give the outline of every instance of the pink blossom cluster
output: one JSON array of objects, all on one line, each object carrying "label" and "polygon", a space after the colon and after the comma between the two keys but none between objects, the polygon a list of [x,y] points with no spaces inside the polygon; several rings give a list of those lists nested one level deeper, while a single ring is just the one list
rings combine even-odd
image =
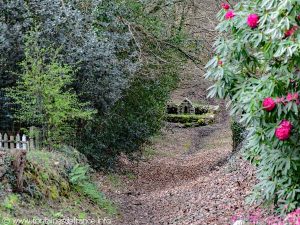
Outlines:
[{"label": "pink blossom cluster", "polygon": [[[247,23],[249,27],[253,29],[258,27],[259,23],[259,17],[258,15],[254,13],[255,14],[250,14],[247,19]],[[228,20],[230,20],[234,18],[235,16],[235,14],[233,10],[230,10],[230,5],[227,3],[222,3],[221,5],[223,9],[227,11],[225,15],[225,19]]]},{"label": "pink blossom cluster", "polygon": [[285,105],[286,103],[290,102],[295,101],[298,106],[300,104],[299,93],[295,92],[297,93],[288,93],[286,97],[278,97],[274,100],[273,98],[269,97],[265,98],[262,103],[263,109],[269,112],[273,111],[273,110],[276,106],[276,104],[280,104],[281,103]]},{"label": "pink blossom cluster", "polygon": [[263,109],[269,112],[273,111],[273,110],[276,106],[277,101],[276,103],[273,99],[274,98],[268,97],[264,99],[262,105],[263,105]]},{"label": "pink blossom cluster", "polygon": [[229,20],[235,17],[235,14],[233,10],[231,10],[227,11],[227,13],[225,15],[225,19],[228,20]]},{"label": "pink blossom cluster", "polygon": [[285,104],[289,102],[296,101],[296,104],[299,105],[300,103],[299,93],[297,92],[295,93],[288,93],[286,97],[278,97],[275,99],[275,103],[277,104],[281,103],[285,105]]},{"label": "pink blossom cluster", "polygon": [[221,7],[225,10],[229,10],[230,9],[230,5],[227,3],[221,3]]},{"label": "pink blossom cluster", "polygon": [[263,216],[261,209],[257,209],[249,214],[249,213],[243,215],[239,214],[232,216],[232,219],[231,219],[233,223],[237,221],[237,220],[241,220],[249,222],[252,224],[258,224],[277,225],[300,225],[300,208],[298,209],[297,209],[293,212],[289,213],[285,218],[282,218],[278,216],[269,216],[267,217]]},{"label": "pink blossom cluster", "polygon": [[249,27],[254,29],[254,28],[258,27],[259,21],[259,16],[256,14],[250,14],[247,19],[247,23]]},{"label": "pink blossom cluster", "polygon": [[286,120],[282,120],[279,126],[275,130],[275,135],[278,139],[282,141],[286,140],[290,137],[292,128],[293,127],[290,121]]},{"label": "pink blossom cluster", "polygon": [[288,224],[295,225],[300,225],[300,208],[298,209],[297,209],[293,212],[290,213],[290,215],[289,213],[285,219],[286,222],[288,222]]},{"label": "pink blossom cluster", "polygon": [[[262,103],[262,108],[268,112],[274,111],[273,110],[275,109],[276,105],[281,103],[285,104],[288,102],[294,101],[297,103],[295,104],[300,104],[299,95],[298,93],[288,93],[286,97],[278,97],[274,100],[273,98],[269,97],[265,98]],[[275,130],[275,135],[278,139],[282,141],[286,140],[290,137],[293,126],[291,122],[287,120],[282,120],[278,127]]]}]

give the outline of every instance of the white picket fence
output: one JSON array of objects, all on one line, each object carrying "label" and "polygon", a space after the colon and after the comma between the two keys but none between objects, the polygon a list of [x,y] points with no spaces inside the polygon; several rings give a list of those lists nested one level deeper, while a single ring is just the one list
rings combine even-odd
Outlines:
[{"label": "white picket fence", "polygon": [[21,150],[25,150],[34,149],[34,144],[33,139],[29,139],[24,135],[17,134],[16,136],[10,135],[9,137],[6,132],[5,134],[0,133],[0,150],[5,151],[17,149]]}]

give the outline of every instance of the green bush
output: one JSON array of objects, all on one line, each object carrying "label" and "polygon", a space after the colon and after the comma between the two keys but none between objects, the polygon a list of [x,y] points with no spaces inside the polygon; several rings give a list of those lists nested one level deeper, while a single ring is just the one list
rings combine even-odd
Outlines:
[{"label": "green bush", "polygon": [[51,147],[60,143],[66,143],[69,138],[75,134],[75,125],[78,120],[90,119],[94,112],[88,109],[86,104],[79,102],[76,93],[70,87],[74,79],[72,68],[67,65],[60,63],[58,56],[59,52],[50,48],[44,49],[39,47],[38,42],[38,31],[31,31],[26,38],[25,49],[25,59],[20,65],[22,73],[20,75],[16,85],[7,89],[7,94],[18,106],[15,113],[16,119],[23,124],[29,125],[34,125],[40,128],[42,132],[43,143]]},{"label": "green bush", "polygon": [[165,107],[166,103],[169,98],[169,92],[173,89],[177,82],[176,74],[167,74],[155,79],[141,78],[136,78],[133,82],[130,89],[128,89],[121,100],[117,102],[110,113],[105,120],[100,120],[96,123],[92,123],[87,126],[80,143],[85,144],[78,148],[93,162],[93,166],[98,167],[104,166],[109,167],[113,167],[115,158],[121,153],[131,154],[139,150],[140,147],[153,135],[160,131],[165,114]]},{"label": "green bush", "polygon": [[[131,156],[141,148],[153,134],[159,132],[163,124],[163,120],[165,111],[165,107],[171,92],[177,84],[179,80],[178,78],[183,65],[188,59],[194,59],[191,55],[195,49],[188,39],[184,28],[185,14],[188,10],[188,6],[187,1],[179,2],[159,1],[140,1],[130,0],[126,1],[112,0],[103,0],[95,12],[97,20],[95,23],[95,28],[100,39],[104,33],[113,31],[120,32],[129,31],[130,35],[134,37],[131,47],[135,48],[137,52],[139,66],[127,87],[122,93],[122,97],[116,101],[114,106],[110,110],[103,114],[98,114],[96,120],[87,124],[84,128],[80,130],[78,149],[87,155],[88,159],[92,161],[94,167],[114,167],[115,158],[121,153],[125,153]],[[126,58],[127,49],[124,49],[124,54],[119,55],[120,59]]]}]

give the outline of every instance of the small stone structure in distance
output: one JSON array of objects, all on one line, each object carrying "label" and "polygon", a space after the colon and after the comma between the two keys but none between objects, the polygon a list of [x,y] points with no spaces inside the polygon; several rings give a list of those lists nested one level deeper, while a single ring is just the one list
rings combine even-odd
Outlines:
[{"label": "small stone structure in distance", "polygon": [[173,102],[171,102],[167,104],[167,108],[166,110],[167,114],[185,114],[194,115],[192,114],[200,115],[208,113],[215,113],[219,110],[219,106],[205,105],[194,104],[187,98],[186,98],[179,104],[177,104]]},{"label": "small stone structure in distance", "polygon": [[186,98],[186,99],[182,101],[182,102],[179,106],[179,114],[195,114],[195,108],[190,100]]},{"label": "small stone structure in distance", "polygon": [[167,114],[165,120],[172,123],[183,124],[178,126],[182,127],[193,127],[204,126],[210,124],[214,122],[215,115],[219,109],[219,106],[203,105],[197,104],[193,104],[189,99],[185,98],[181,103],[177,104],[173,102],[171,102],[167,105],[166,112]]}]

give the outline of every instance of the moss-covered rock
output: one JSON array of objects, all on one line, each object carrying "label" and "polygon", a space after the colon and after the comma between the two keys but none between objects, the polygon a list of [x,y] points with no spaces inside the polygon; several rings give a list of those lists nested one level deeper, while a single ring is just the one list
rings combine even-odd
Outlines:
[{"label": "moss-covered rock", "polygon": [[85,161],[82,157],[79,152],[72,148],[64,148],[59,151],[52,152],[38,150],[30,151],[28,152],[26,165],[24,173],[25,187],[25,192],[36,198],[46,198],[54,200],[58,199],[61,196],[68,196],[71,189],[71,185],[69,184],[68,175],[72,167],[78,163]]},{"label": "moss-covered rock", "polygon": [[214,115],[209,113],[207,114],[201,115],[197,115],[179,114],[170,114],[166,116],[166,121],[174,123],[180,123],[185,125],[185,127],[189,127],[204,126],[210,124],[214,121]]},{"label": "moss-covered rock", "polygon": [[209,113],[209,106],[205,105],[195,105],[195,114],[200,115],[204,114]]},{"label": "moss-covered rock", "polygon": [[[77,218],[82,209],[83,204],[86,212],[88,212],[88,216],[94,218],[107,217],[111,217],[118,214],[117,206],[101,192],[99,186],[97,185],[98,181],[96,176],[91,176],[92,171],[91,169],[78,178],[79,174],[74,172],[76,168],[90,168],[84,161],[80,155],[75,149],[70,148],[64,150],[50,151],[37,150],[27,151],[28,155],[24,172],[24,189],[22,194],[12,194],[13,188],[11,188],[15,178],[11,174],[9,168],[0,184],[0,192],[5,193],[0,196],[0,225],[9,223],[3,223],[3,220],[8,221],[8,218],[17,219],[21,219],[32,215],[37,217],[44,216],[48,216],[61,215],[61,218],[65,217],[72,218]],[[73,183],[74,179],[79,182],[75,184]],[[19,197],[16,200],[15,196]]]},{"label": "moss-covered rock", "polygon": [[68,180],[67,175],[53,168],[45,167],[41,164],[37,163],[38,162],[28,160],[25,169],[24,173],[25,185],[25,191],[29,193],[32,197],[39,198],[48,198],[54,200],[58,199],[61,196],[67,196],[71,189]]},{"label": "moss-covered rock", "polygon": [[206,114],[209,113],[214,114],[218,112],[219,110],[219,106],[209,105],[194,104],[195,110],[195,114],[200,115]]},{"label": "moss-covered rock", "polygon": [[[192,114],[201,115],[209,113],[213,113],[213,114],[218,112],[219,110],[219,106],[209,105],[194,103],[190,103],[192,108],[193,108],[194,113],[189,113]],[[185,102],[183,101],[182,103],[178,103],[172,102],[168,103],[167,106],[166,112],[169,114],[182,114],[182,110],[180,110],[180,105]]]}]

